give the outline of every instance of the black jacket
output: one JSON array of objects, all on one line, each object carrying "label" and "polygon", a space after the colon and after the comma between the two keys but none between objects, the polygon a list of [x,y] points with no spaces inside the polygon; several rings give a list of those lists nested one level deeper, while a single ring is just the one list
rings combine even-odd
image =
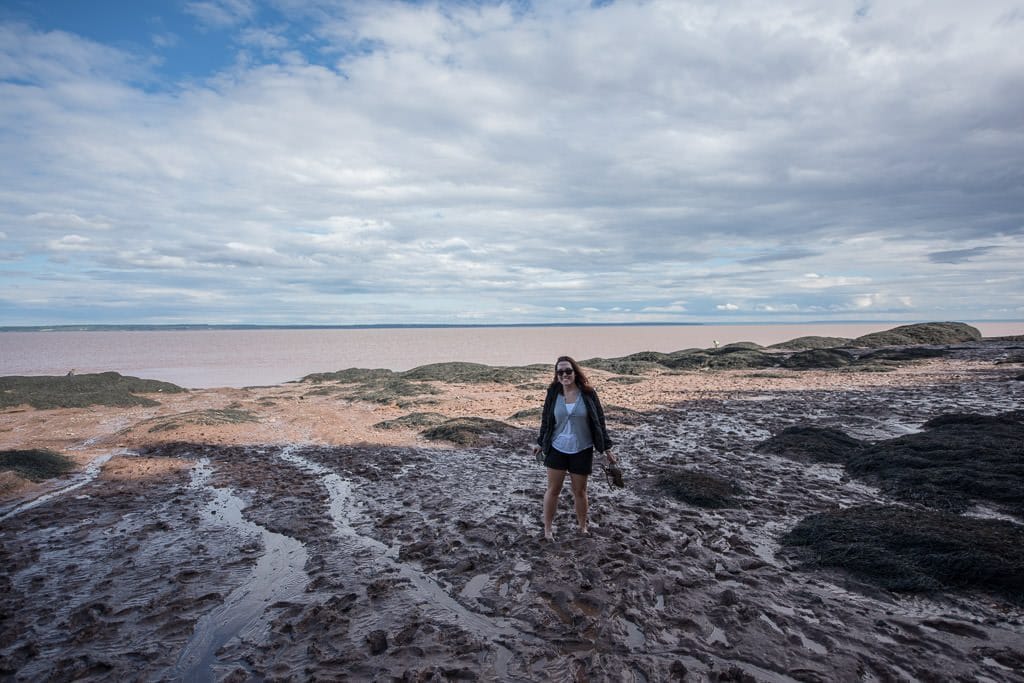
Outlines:
[{"label": "black jacket", "polygon": [[[581,390],[580,394],[584,400],[587,410],[588,423],[595,450],[601,454],[612,447],[613,443],[608,434],[605,422],[605,418],[601,404],[595,391],[588,392]],[[555,425],[554,409],[558,395],[562,393],[561,385],[549,387],[545,400],[542,412],[540,431],[537,440],[545,455],[549,453],[554,436],[553,432]]]}]

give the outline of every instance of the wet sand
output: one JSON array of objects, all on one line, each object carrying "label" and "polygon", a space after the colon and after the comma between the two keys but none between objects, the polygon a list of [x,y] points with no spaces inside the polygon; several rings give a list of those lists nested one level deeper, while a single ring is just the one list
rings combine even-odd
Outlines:
[{"label": "wet sand", "polygon": [[[554,543],[543,541],[539,516],[545,473],[528,455],[537,421],[510,416],[540,406],[542,387],[438,383],[430,404],[414,408],[341,399],[298,383],[259,388],[207,390],[157,397],[157,407],[36,410],[21,407],[0,413],[0,449],[50,448],[93,468],[67,481],[10,486],[1,502],[0,676],[14,680],[135,679],[777,681],[1024,680],[1024,609],[984,593],[900,594],[882,591],[838,571],[805,571],[778,540],[808,514],[873,502],[895,504],[877,489],[846,477],[840,466],[798,463],[755,450],[757,444],[793,423],[835,427],[861,439],[883,439],[917,430],[923,422],[944,412],[996,413],[1022,407],[1021,365],[996,365],[1011,345],[964,345],[950,357],[910,363],[890,373],[758,370],[653,374],[627,384],[604,372],[591,373],[606,405],[628,486],[612,490],[599,475],[590,481],[591,536],[576,532],[568,486],[560,503]],[[377,429],[374,425],[418,410],[502,420],[514,427],[470,448],[428,441],[415,429]],[[745,491],[738,506],[708,511],[676,501],[654,484],[668,467],[684,467],[734,481]],[[179,416],[229,408],[250,412],[256,421],[197,425]]]}]

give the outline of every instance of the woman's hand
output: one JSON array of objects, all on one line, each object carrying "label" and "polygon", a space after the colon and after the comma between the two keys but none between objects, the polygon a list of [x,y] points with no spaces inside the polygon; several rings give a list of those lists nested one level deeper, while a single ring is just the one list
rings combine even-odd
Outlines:
[{"label": "woman's hand", "polygon": [[538,445],[534,444],[532,448],[532,452],[533,456],[535,456],[541,451],[541,447]]},{"label": "woman's hand", "polygon": [[605,451],[604,456],[613,464],[617,464],[617,458],[610,449]]}]

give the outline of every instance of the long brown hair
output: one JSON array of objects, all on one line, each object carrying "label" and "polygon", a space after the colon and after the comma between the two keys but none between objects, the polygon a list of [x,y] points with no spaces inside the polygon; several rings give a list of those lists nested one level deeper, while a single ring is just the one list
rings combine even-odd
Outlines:
[{"label": "long brown hair", "polygon": [[561,387],[558,377],[557,370],[558,363],[563,362],[568,362],[573,367],[575,383],[583,392],[593,393],[594,389],[576,361],[572,358],[568,356],[561,356],[556,360],[555,367],[555,374],[554,379],[549,388]]}]

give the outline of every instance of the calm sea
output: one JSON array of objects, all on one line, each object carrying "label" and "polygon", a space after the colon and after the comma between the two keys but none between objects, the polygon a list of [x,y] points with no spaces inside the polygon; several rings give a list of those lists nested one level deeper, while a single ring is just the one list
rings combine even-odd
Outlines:
[{"label": "calm sea", "polygon": [[[4,332],[0,333],[0,375],[63,375],[72,369],[79,373],[115,370],[125,375],[162,380],[190,388],[233,387],[277,384],[298,379],[310,373],[334,371],[351,367],[384,368],[399,371],[435,362],[460,361],[499,365],[551,364],[558,355],[569,355],[581,360],[594,357],[615,357],[646,350],[666,352],[743,341],[767,345],[807,335],[853,337],[894,327],[897,323],[849,323],[833,324],[654,326],[303,329]],[[984,336],[1024,335],[1024,323],[974,323]]]}]

